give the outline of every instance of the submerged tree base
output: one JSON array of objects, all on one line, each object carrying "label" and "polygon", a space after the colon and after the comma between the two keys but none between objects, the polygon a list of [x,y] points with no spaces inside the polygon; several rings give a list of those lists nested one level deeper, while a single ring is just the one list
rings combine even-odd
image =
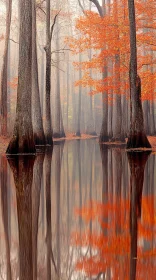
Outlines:
[{"label": "submerged tree base", "polygon": [[123,135],[122,137],[112,137],[110,141],[111,142],[118,142],[125,143],[125,139]]},{"label": "submerged tree base", "polygon": [[34,154],[36,153],[35,142],[34,144],[34,139],[26,137],[23,137],[21,140],[19,137],[15,136],[13,136],[10,142],[6,151],[6,154]]},{"label": "submerged tree base", "polygon": [[99,141],[100,143],[105,142],[109,142],[109,136],[102,134],[100,134],[99,139]]},{"label": "submerged tree base", "polygon": [[52,146],[53,145],[53,141],[52,136],[47,136],[45,135],[46,146],[47,145]]},{"label": "submerged tree base", "polygon": [[94,131],[90,132],[86,131],[86,134],[93,136],[97,136],[97,133]]},{"label": "submerged tree base", "polygon": [[66,136],[64,132],[59,132],[61,133],[54,132],[53,135],[54,138],[65,138]]},{"label": "submerged tree base", "polygon": [[40,146],[46,145],[46,142],[44,134],[39,134],[41,135],[34,133],[34,137],[35,145]]},{"label": "submerged tree base", "polygon": [[76,132],[75,135],[75,136],[80,137],[81,137],[81,133],[80,132]]},{"label": "submerged tree base", "polygon": [[146,135],[144,132],[142,132],[135,134],[131,134],[128,139],[126,148],[128,149],[139,148],[151,148],[151,144],[150,144]]}]

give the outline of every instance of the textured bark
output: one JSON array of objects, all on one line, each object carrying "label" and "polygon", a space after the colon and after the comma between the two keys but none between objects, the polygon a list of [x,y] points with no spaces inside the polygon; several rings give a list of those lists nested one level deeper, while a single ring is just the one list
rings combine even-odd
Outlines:
[{"label": "textured bark", "polygon": [[46,144],[48,145],[52,145],[53,143],[52,136],[53,138],[53,133],[51,119],[51,96],[50,98],[51,90],[51,41],[50,22],[50,0],[46,0],[46,45],[45,49],[46,53],[46,84],[45,103],[45,132]]},{"label": "textured bark", "polygon": [[[102,125],[99,140],[99,142],[107,142],[109,140],[108,127],[108,96],[107,92],[103,92],[102,94],[103,98],[103,112]],[[106,8],[105,4],[106,4],[104,0],[102,2],[102,8],[99,4],[98,1],[94,0],[96,1],[92,1],[96,6],[98,10],[100,16],[103,17],[104,17],[106,12]],[[107,78],[108,73],[107,68],[107,66],[104,66],[103,69],[103,79]],[[106,63],[106,61],[103,62]]]},{"label": "textured bark", "polygon": [[[80,84],[79,88],[78,101],[77,117],[76,133],[76,137],[77,136],[81,137],[81,127],[82,111],[81,105],[82,101],[82,87]],[[79,71],[79,80],[81,80],[82,76],[81,69]],[[81,64],[82,59],[81,58],[81,52],[79,55],[79,61]]]},{"label": "textured bark", "polygon": [[[108,97],[107,93],[103,93],[102,96],[103,98],[102,103],[103,101],[102,107],[103,105],[103,113],[102,124],[99,140],[99,142],[107,142],[109,140],[108,129]],[[103,74],[103,79],[107,77],[107,70],[106,68]]]},{"label": "textured bark", "polygon": [[20,156],[16,157],[8,158],[9,164],[11,168],[13,173],[16,190],[17,210],[18,221],[19,237],[19,270],[20,268],[19,277],[20,280],[33,280],[33,271],[32,248],[32,192],[31,194],[32,189],[33,171],[34,157],[29,156],[29,157]]},{"label": "textured bark", "polygon": [[5,42],[4,51],[2,68],[1,75],[1,135],[6,136],[7,134],[7,100],[8,100],[7,96],[8,92],[7,93],[8,87],[7,85],[8,81],[8,76],[7,78],[8,70],[8,49],[9,43],[10,29],[11,23],[12,5],[12,0],[6,0],[6,27]]},{"label": "textured bark", "polygon": [[41,111],[40,97],[39,90],[38,71],[37,51],[36,38],[36,31],[37,33],[36,26],[36,1],[34,0],[32,2],[32,120],[33,126],[34,140],[36,145],[45,145],[45,137],[44,133],[43,126]]},{"label": "textured bark", "polygon": [[136,30],[135,15],[135,11],[134,0],[128,0],[129,13],[130,31],[130,85],[130,133],[128,139],[127,145],[127,149],[144,147],[148,148],[152,148],[149,142],[145,133],[144,124],[142,105],[141,96],[141,82],[140,78],[137,74],[137,57],[136,36]]},{"label": "textured bark", "polygon": [[114,110],[114,122],[113,137],[112,141],[118,141],[125,142],[125,139],[123,134],[122,123],[122,111],[121,102],[120,85],[120,57],[118,53],[115,57],[115,64],[114,68],[116,80],[115,78],[115,84],[118,85],[116,91],[115,103]]},{"label": "textured bark", "polygon": [[16,154],[35,153],[35,145],[34,141],[32,124],[31,111],[31,104],[32,88],[31,84],[32,76],[31,78],[32,70],[32,11],[32,4],[31,0],[21,0],[19,8],[20,12],[20,20],[19,53],[19,61],[18,80],[17,97],[16,116],[16,120],[15,122],[13,136],[11,140],[7,149],[6,153],[11,154]]},{"label": "textured bark", "polygon": [[150,135],[155,135],[155,125],[154,110],[154,101],[152,101],[154,100],[150,101],[150,123],[149,121],[150,125],[150,133],[149,131]]},{"label": "textured bark", "polygon": [[[62,113],[61,105],[60,90],[60,64],[59,59],[60,61],[59,52],[57,52],[56,55],[57,64],[56,67],[56,86],[55,103],[55,128],[54,135],[52,135],[56,138],[60,138],[65,137],[65,133],[64,129]],[[56,25],[56,50],[60,51],[59,50],[60,48],[59,35],[60,37],[59,26],[59,20],[57,20]],[[59,10],[59,0],[56,3],[56,9]]]}]

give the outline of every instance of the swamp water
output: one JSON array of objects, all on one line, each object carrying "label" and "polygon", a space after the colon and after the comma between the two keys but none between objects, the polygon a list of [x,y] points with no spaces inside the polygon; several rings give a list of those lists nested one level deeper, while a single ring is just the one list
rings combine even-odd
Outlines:
[{"label": "swamp water", "polygon": [[154,280],[156,273],[156,177],[155,173],[156,165],[155,155],[144,152],[127,153],[123,148],[109,148],[103,145],[100,147],[96,138],[87,140],[78,140],[55,143],[53,151],[49,151],[45,154],[40,153],[36,158],[27,156],[23,157],[7,158],[1,155],[0,162],[1,167],[0,182],[0,279],[9,280],[47,280],[83,280],[87,279],[124,280]]}]

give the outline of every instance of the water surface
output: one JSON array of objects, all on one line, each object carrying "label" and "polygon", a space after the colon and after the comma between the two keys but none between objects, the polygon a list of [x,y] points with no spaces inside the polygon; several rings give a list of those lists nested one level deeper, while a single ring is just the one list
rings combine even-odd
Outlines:
[{"label": "water surface", "polygon": [[47,279],[74,280],[97,279],[114,280],[155,279],[156,271],[156,198],[155,155],[147,153],[128,153],[118,147],[108,149],[105,145],[100,147],[96,139],[88,140],[76,140],[56,143],[52,151],[48,150],[46,154],[41,153],[35,158],[27,156],[7,159],[3,155],[0,159],[1,165],[0,218],[0,279],[15,279],[24,280]]}]

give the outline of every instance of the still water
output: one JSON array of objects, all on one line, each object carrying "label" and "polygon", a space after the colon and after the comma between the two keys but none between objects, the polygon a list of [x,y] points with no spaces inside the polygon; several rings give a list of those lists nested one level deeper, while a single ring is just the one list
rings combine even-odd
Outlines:
[{"label": "still water", "polygon": [[154,280],[156,273],[156,199],[155,154],[150,154],[146,152],[136,153],[126,153],[124,149],[115,148],[100,147],[96,139],[78,140],[55,143],[53,151],[49,151],[45,154],[41,153],[35,158],[27,156],[17,158],[8,158],[1,156],[0,161],[1,165],[0,212],[0,279],[12,280],[16,279],[23,280],[56,280],[83,280],[87,279],[124,280]]}]

